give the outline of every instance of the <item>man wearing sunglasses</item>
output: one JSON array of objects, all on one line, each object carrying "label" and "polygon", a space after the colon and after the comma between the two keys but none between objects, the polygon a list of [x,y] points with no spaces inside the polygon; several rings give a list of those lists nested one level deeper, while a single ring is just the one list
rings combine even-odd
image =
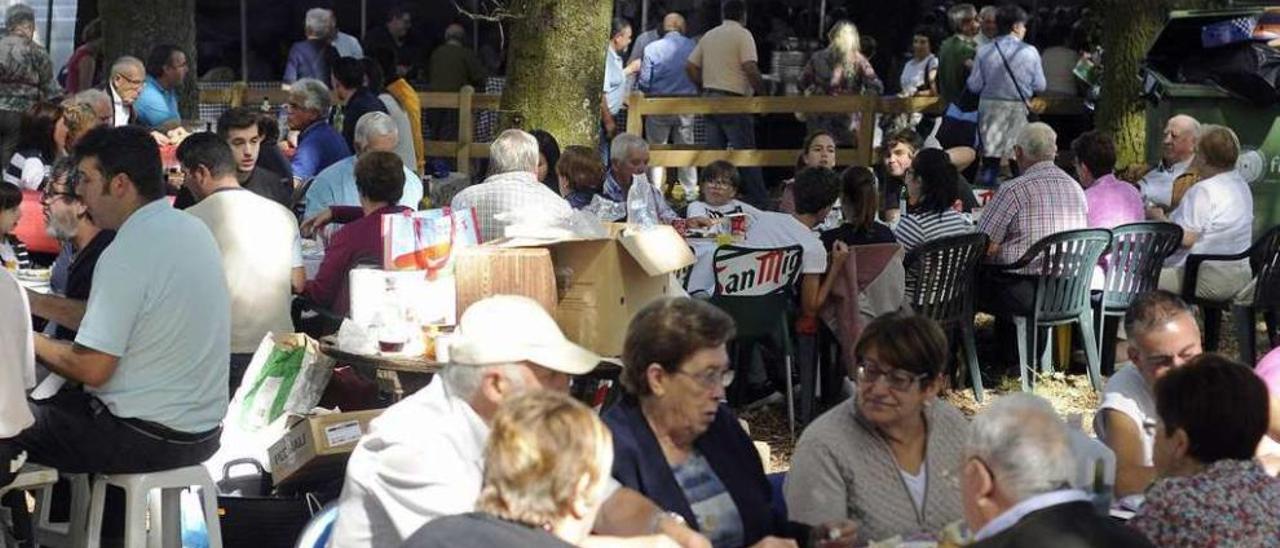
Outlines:
[{"label": "man wearing sunglasses", "polygon": [[55,290],[62,295],[49,295],[27,291],[33,314],[56,324],[53,335],[58,340],[73,340],[91,291],[93,272],[99,257],[115,237],[115,231],[100,229],[93,221],[85,204],[76,196],[74,186],[74,162],[67,157],[54,164],[50,177],[43,186],[41,200],[48,235],[63,243],[63,250],[55,262],[54,270],[66,269],[65,284],[60,290],[55,285]]}]

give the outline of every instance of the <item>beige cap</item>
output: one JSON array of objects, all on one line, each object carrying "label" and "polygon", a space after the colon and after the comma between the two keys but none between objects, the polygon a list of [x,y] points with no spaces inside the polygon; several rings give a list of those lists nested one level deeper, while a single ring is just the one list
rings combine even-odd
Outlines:
[{"label": "beige cap", "polygon": [[473,304],[464,312],[450,341],[449,354],[452,364],[481,366],[528,361],[551,370],[573,375],[580,375],[592,371],[600,361],[599,356],[567,340],[547,311],[534,300],[521,296],[499,295],[483,299]]}]

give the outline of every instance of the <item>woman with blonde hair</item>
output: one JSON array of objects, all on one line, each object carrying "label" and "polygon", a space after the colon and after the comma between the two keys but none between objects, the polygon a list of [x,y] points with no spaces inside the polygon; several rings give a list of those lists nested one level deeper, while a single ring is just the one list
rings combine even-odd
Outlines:
[{"label": "woman with blonde hair", "polygon": [[[807,95],[880,95],[884,87],[866,56],[861,51],[861,40],[856,26],[848,21],[842,20],[836,22],[828,32],[829,46],[811,56],[802,73],[801,85]],[[810,133],[823,130],[831,133],[839,146],[856,146],[855,138],[859,120],[855,113],[831,113],[827,114],[810,114],[807,118],[807,128]]]},{"label": "woman with blonde hair", "polygon": [[586,406],[559,392],[534,390],[504,402],[495,416],[485,453],[482,485],[475,512],[439,518],[430,522],[406,540],[405,547],[426,548],[467,545],[478,546],[520,546],[528,548],[549,548],[579,545],[587,538],[601,504],[605,500],[609,475],[613,460],[612,437],[598,417]]},{"label": "woman with blonde hair", "polygon": [[57,123],[62,127],[54,127],[55,143],[62,149],[63,154],[70,154],[78,140],[94,128],[102,123],[90,105],[68,99],[62,103],[63,114]]}]

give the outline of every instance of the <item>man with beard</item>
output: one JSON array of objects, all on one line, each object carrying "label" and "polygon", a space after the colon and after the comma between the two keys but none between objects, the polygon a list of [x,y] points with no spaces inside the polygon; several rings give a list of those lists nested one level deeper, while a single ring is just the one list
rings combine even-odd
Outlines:
[{"label": "man with beard", "polygon": [[54,265],[54,279],[63,283],[54,285],[55,292],[61,295],[49,295],[27,291],[33,314],[49,320],[54,326],[54,338],[73,341],[91,291],[93,272],[99,256],[113,240],[115,231],[101,229],[95,225],[85,205],[76,195],[74,189],[74,159],[64,157],[53,165],[50,177],[43,188],[41,200],[48,234],[63,243],[62,250]]}]

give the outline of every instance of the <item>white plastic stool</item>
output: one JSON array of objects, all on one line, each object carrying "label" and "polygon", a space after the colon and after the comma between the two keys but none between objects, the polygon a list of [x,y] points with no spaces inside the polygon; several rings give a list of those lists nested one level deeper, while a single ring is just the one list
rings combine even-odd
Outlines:
[{"label": "white plastic stool", "polygon": [[[115,486],[124,490],[126,499],[124,544],[126,548],[143,548],[147,546],[161,546],[165,548],[181,548],[180,492],[189,487],[200,487],[200,492],[210,548],[223,548],[217,512],[217,490],[205,468],[198,465],[151,473],[101,475],[94,481],[88,528],[88,548],[100,548],[104,505],[107,486]],[[148,495],[155,489],[160,489],[160,496],[150,499],[150,532],[147,528]]]},{"label": "white plastic stool", "polygon": [[59,477],[67,479],[70,484],[70,508],[67,522],[51,522],[51,513],[53,485],[40,489],[36,502],[36,519],[33,525],[33,530],[38,545],[54,548],[83,548],[86,544],[87,523],[89,512],[89,505],[91,494],[88,474],[80,473],[62,473]]},{"label": "white plastic stool", "polygon": [[[33,491],[52,486],[57,480],[58,474],[55,469],[28,463],[23,465],[12,482],[5,486],[0,486],[0,497],[14,491]],[[7,546],[6,538],[9,533],[5,530],[12,526],[8,510],[0,511],[0,546]]]}]

